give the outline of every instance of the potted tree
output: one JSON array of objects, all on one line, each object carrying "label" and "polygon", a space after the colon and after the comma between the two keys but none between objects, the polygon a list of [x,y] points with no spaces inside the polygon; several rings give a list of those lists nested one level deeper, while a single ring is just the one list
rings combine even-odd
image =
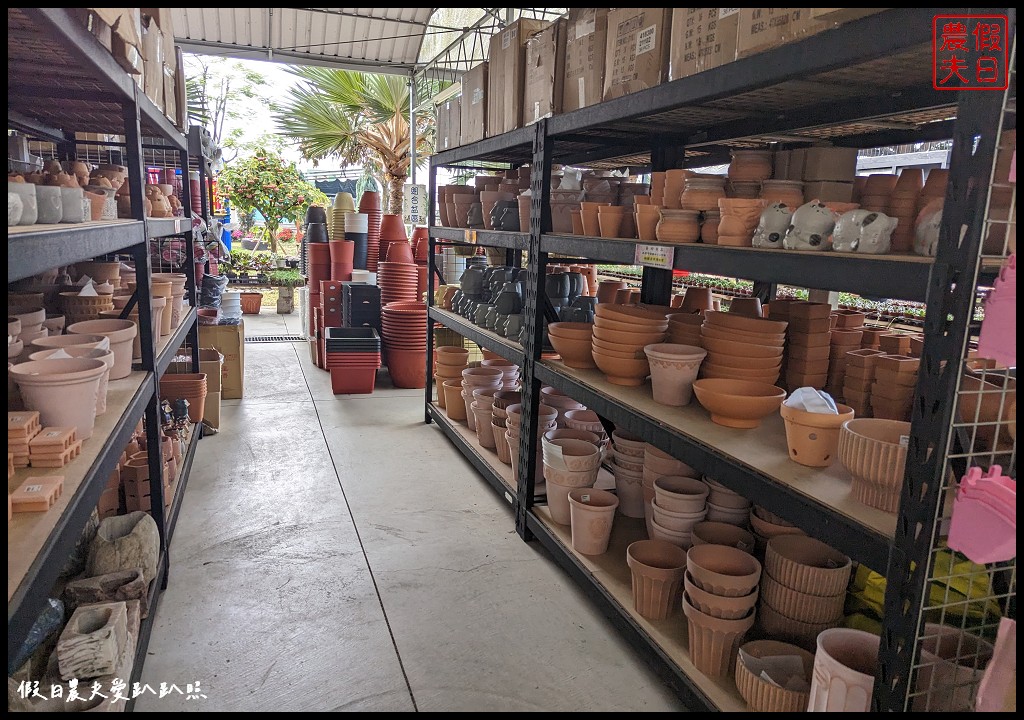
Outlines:
[{"label": "potted tree", "polygon": [[295,270],[275,270],[270,273],[269,281],[271,286],[279,288],[279,293],[277,303],[277,310],[278,314],[289,314],[293,312],[294,306],[294,288],[303,285],[305,281],[299,272]]}]

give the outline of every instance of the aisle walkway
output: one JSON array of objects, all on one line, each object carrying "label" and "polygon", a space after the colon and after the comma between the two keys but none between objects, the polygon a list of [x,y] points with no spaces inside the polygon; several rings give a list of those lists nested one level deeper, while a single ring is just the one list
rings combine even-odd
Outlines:
[{"label": "aisle walkway", "polygon": [[[383,389],[368,397],[333,397],[328,375],[311,365],[307,346],[299,343],[246,344],[246,399],[224,403],[221,433],[201,441],[171,549],[170,585],[161,600],[143,677],[147,684],[200,682],[206,700],[143,696],[138,711],[679,711],[681,705],[537,544],[524,544],[514,532],[511,512],[436,428],[423,425],[422,391]],[[261,320],[259,332],[286,333],[279,315]]]}]

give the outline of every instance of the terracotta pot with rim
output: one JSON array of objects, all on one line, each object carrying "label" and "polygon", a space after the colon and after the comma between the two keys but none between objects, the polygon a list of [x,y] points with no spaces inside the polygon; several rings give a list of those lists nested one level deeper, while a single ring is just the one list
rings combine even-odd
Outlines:
[{"label": "terracotta pot with rim", "polygon": [[692,386],[702,362],[707,355],[707,351],[698,347],[665,343],[658,343],[644,346],[644,351],[649,361],[653,395],[654,400],[661,404],[678,407],[688,405],[692,397]]},{"label": "terracotta pot with rim", "polygon": [[133,349],[133,341],[138,333],[138,326],[132,320],[104,319],[97,319],[74,324],[66,328],[69,334],[94,336],[99,335],[107,337],[110,343],[110,349],[114,355],[114,363],[109,372],[110,380],[118,380],[129,376],[131,372]]},{"label": "terracotta pot with rim", "polygon": [[710,677],[720,677],[728,674],[734,665],[739,644],[745,634],[754,624],[754,613],[752,609],[746,617],[738,619],[717,618],[702,612],[694,606],[691,599],[684,593],[682,604],[688,627],[690,657],[697,669]]},{"label": "terracotta pot with rim", "polygon": [[587,488],[571,490],[568,495],[570,508],[571,541],[574,549],[584,555],[601,555],[607,551],[616,509],[620,500],[613,494],[603,490]]},{"label": "terracotta pot with rim", "polygon": [[835,461],[837,454],[841,427],[845,422],[854,418],[854,412],[851,407],[837,403],[838,414],[813,413],[781,404],[780,413],[785,422],[786,436],[790,459],[800,464],[812,467],[827,467]]},{"label": "terracotta pot with rim", "polygon": [[26,409],[39,411],[42,425],[54,427],[75,427],[78,439],[85,440],[92,436],[95,423],[97,392],[103,375],[109,371],[106,364],[102,359],[86,358],[69,358],[65,359],[51,359],[21,363],[8,368],[10,375],[18,387]]},{"label": "terracotta pot with rim", "polygon": [[651,620],[666,620],[677,606],[687,565],[687,552],[668,542],[656,540],[641,540],[630,544],[627,549],[627,563],[631,571],[634,610],[642,616]]},{"label": "terracotta pot with rim", "polygon": [[109,349],[81,346],[69,346],[62,348],[53,348],[32,353],[29,357],[30,360],[45,360],[57,352],[63,352],[74,358],[101,359],[107,367],[107,372],[101,376],[96,395],[96,415],[105,413],[107,403],[106,398],[109,379],[109,372],[114,364],[114,355]]}]

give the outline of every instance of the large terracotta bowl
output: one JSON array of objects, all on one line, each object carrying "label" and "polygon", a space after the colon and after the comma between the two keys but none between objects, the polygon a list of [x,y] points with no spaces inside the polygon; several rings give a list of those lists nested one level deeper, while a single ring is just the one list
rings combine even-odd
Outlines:
[{"label": "large terracotta bowl", "polygon": [[701,335],[705,338],[718,339],[736,342],[748,342],[761,345],[783,347],[786,339],[785,333],[774,334],[756,333],[751,333],[729,328],[723,328],[716,326],[711,326],[705,323],[701,328]]},{"label": "large terracotta bowl", "polygon": [[589,341],[593,333],[594,325],[590,323],[570,322],[556,322],[548,324],[548,329],[549,335],[556,335],[572,339],[584,339]]},{"label": "large terracotta bowl", "polygon": [[775,345],[760,345],[743,341],[723,340],[709,337],[704,340],[704,346],[710,353],[714,353],[749,358],[773,358],[778,362],[783,353],[783,347]]},{"label": "large terracotta bowl", "polygon": [[599,326],[595,326],[593,336],[598,339],[614,343],[622,343],[632,345],[638,345],[642,346],[661,342],[665,336],[665,332],[661,331],[647,332],[633,332],[614,330]]},{"label": "large terracotta bowl", "polygon": [[653,326],[657,328],[667,325],[668,320],[663,313],[636,306],[607,304],[598,304],[595,311],[596,317],[622,323],[627,323],[633,326],[633,331],[647,330],[647,326]]},{"label": "large terracotta bowl", "polygon": [[[595,326],[617,331],[630,332],[636,332],[641,330],[647,332],[664,331],[668,329],[668,321],[666,318],[663,323],[655,324],[650,324],[640,327],[637,323],[627,320],[621,321],[599,316],[595,318]],[[618,305],[615,307],[630,307],[623,305]]]},{"label": "large terracotta bowl", "polygon": [[707,356],[708,362],[720,368],[740,369],[757,371],[774,370],[779,370],[781,366],[781,356],[775,357],[754,357],[746,355],[731,354],[709,351]]},{"label": "large terracotta bowl", "polygon": [[552,346],[561,357],[564,364],[571,368],[582,369],[590,369],[596,367],[592,355],[592,346],[590,338],[582,339],[564,337],[549,333],[549,340]]},{"label": "large terracotta bowl", "polygon": [[605,354],[595,347],[593,353],[593,359],[599,369],[604,372],[609,382],[613,384],[627,386],[641,386],[650,373],[649,361],[644,357],[640,359],[632,359],[620,358]]},{"label": "large terracotta bowl", "polygon": [[787,321],[770,320],[751,317],[735,313],[708,311],[705,318],[706,323],[714,327],[726,328],[751,333],[774,334],[784,333],[788,325]]},{"label": "large terracotta bowl", "polygon": [[644,356],[643,346],[639,346],[631,344],[608,342],[600,340],[595,337],[592,341],[593,347],[613,356],[619,356],[631,358],[639,358]]},{"label": "large terracotta bowl", "polygon": [[779,387],[763,382],[716,378],[705,378],[694,382],[693,389],[699,401],[711,414],[712,421],[723,426],[746,429],[758,427],[762,418],[777,412],[786,396],[786,391]]},{"label": "large terracotta bowl", "polygon": [[780,374],[779,368],[757,369],[736,368],[705,362],[701,369],[704,378],[722,378],[742,380],[749,380],[768,383],[773,383],[777,381]]}]

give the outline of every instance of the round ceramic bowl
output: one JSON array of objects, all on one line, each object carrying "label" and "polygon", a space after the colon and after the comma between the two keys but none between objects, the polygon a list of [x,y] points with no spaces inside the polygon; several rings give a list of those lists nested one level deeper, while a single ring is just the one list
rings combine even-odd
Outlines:
[{"label": "round ceramic bowl", "polygon": [[705,520],[695,525],[692,530],[694,545],[707,544],[714,544],[732,546],[749,553],[753,551],[755,546],[755,539],[753,535],[742,528],[732,524]]},{"label": "round ceramic bowl", "polygon": [[589,341],[593,333],[594,325],[590,323],[572,322],[555,322],[548,325],[548,334],[566,338],[573,339],[585,340]]},{"label": "round ceramic bowl", "polygon": [[693,605],[701,611],[713,617],[727,619],[740,619],[748,616],[756,604],[759,594],[757,586],[747,595],[736,597],[725,597],[703,590],[693,580],[688,571],[684,577],[684,584],[685,590]]},{"label": "round ceramic bowl", "polygon": [[691,547],[687,554],[687,567],[696,585],[705,591],[727,597],[741,597],[749,594],[757,587],[761,574],[761,565],[752,555],[737,548],[720,545],[705,544]]},{"label": "round ceramic bowl", "polygon": [[551,430],[545,433],[543,439],[549,442],[561,439],[572,439],[583,440],[590,443],[596,447],[600,447],[601,441],[599,437],[594,433],[584,430],[578,430],[570,428],[558,428],[560,429]]},{"label": "round ceramic bowl", "polygon": [[710,412],[712,421],[723,426],[737,428],[754,428],[759,426],[761,419],[773,413],[777,412],[786,395],[784,389],[765,383],[741,380],[708,378],[694,381],[693,390],[702,406]]},{"label": "round ceramic bowl", "polygon": [[607,319],[621,323],[627,323],[632,325],[632,331],[637,332],[646,329],[646,325],[666,329],[668,320],[663,313],[630,305],[598,304],[595,311],[596,318]]},{"label": "round ceramic bowl", "polygon": [[692,544],[690,531],[688,529],[684,531],[676,531],[661,525],[658,520],[652,517],[650,521],[651,539],[661,540],[672,544],[684,549],[688,549]]},{"label": "round ceramic bowl", "polygon": [[783,585],[766,573],[761,582],[761,591],[764,602],[788,618],[811,624],[837,623],[842,616],[846,595],[845,591],[833,596],[819,596],[801,592]]},{"label": "round ceramic bowl", "polygon": [[706,508],[702,507],[694,511],[670,511],[660,506],[657,499],[657,489],[652,505],[655,519],[664,527],[679,532],[689,533],[695,524],[703,520],[706,514]]},{"label": "round ceramic bowl", "polygon": [[760,369],[753,370],[743,368],[725,367],[712,363],[705,363],[701,370],[704,378],[722,379],[749,380],[773,385],[778,379],[781,372],[778,368],[764,370]]},{"label": "round ceramic bowl", "polygon": [[591,342],[594,349],[616,357],[640,358],[646,356],[643,352],[643,346],[639,345],[601,340],[594,336]]},{"label": "round ceramic bowl", "polygon": [[690,514],[705,511],[706,502],[709,492],[707,485],[696,478],[681,476],[663,476],[654,481],[654,486],[657,504],[667,512]]},{"label": "round ceramic bowl", "polygon": [[642,385],[650,373],[650,368],[647,359],[630,359],[615,357],[599,351],[595,348],[593,352],[594,360],[600,370],[605,373],[608,381],[613,384],[625,386],[638,386]]},{"label": "round ceramic bowl", "polygon": [[788,587],[811,595],[832,596],[845,592],[851,573],[851,562],[848,557],[818,540],[804,535],[782,535],[769,539],[765,556],[765,571],[776,581]]},{"label": "round ceramic bowl", "polygon": [[800,529],[794,526],[784,526],[775,524],[767,521],[761,518],[752,510],[749,517],[750,525],[757,534],[767,539],[782,535],[804,535],[805,533]]},{"label": "round ceramic bowl", "polygon": [[[757,371],[780,370],[782,359],[781,355],[770,357],[759,357],[748,355],[732,353],[726,353],[708,349],[707,362],[719,368],[737,369]],[[771,348],[780,352],[783,348]]]},{"label": "round ceramic bowl", "polygon": [[[667,331],[669,322],[665,319],[664,323],[650,324],[646,324],[642,328],[636,323],[627,319],[618,320],[607,317],[603,317],[595,316],[595,326],[609,329],[614,331],[635,332],[641,329],[645,331],[656,332]],[[615,307],[634,307],[628,306],[618,305]]]},{"label": "round ceramic bowl", "polygon": [[620,430],[617,430],[612,433],[612,438],[614,442],[617,455],[637,457],[642,463],[644,455],[646,444],[641,438],[630,435]]}]

